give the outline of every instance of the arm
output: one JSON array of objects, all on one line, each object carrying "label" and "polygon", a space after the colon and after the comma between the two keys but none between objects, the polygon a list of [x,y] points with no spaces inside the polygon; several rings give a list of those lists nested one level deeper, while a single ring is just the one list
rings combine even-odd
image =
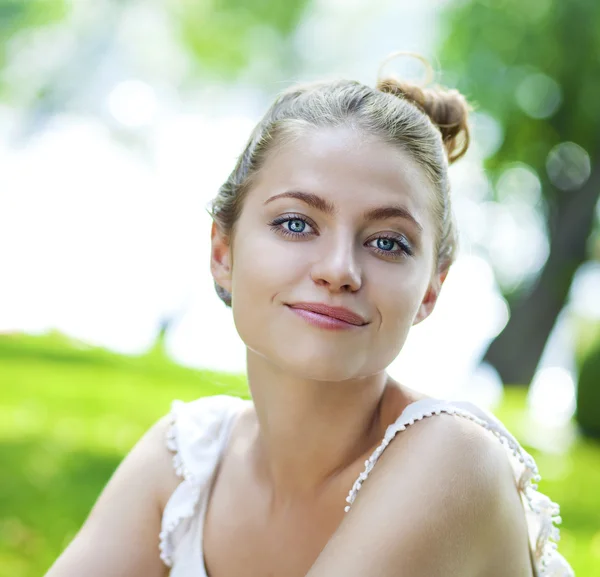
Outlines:
[{"label": "arm", "polygon": [[308,573],[306,577],[438,577],[517,576],[531,575],[525,515],[507,454],[499,442],[478,425],[460,417],[441,415],[415,423],[389,445],[366,481],[351,509]]},{"label": "arm", "polygon": [[167,498],[179,482],[172,469],[171,457],[165,445],[165,435],[169,422],[164,418],[148,431],[121,463],[98,499],[85,523],[74,539],[48,572],[46,577],[78,577],[82,575],[89,577],[160,577],[166,575],[167,569],[159,558],[158,543],[162,512]]}]

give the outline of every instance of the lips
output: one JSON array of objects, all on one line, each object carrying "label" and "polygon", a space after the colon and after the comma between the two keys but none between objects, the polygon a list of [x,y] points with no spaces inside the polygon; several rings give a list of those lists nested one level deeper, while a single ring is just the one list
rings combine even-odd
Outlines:
[{"label": "lips", "polygon": [[297,303],[288,305],[292,308],[301,309],[333,318],[354,325],[359,326],[367,324],[367,320],[358,314],[350,310],[343,307],[335,307],[326,305],[322,303]]}]

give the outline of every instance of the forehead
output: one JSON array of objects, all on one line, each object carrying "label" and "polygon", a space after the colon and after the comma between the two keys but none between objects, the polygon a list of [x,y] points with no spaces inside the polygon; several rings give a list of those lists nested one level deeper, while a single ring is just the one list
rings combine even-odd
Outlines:
[{"label": "forehead", "polygon": [[264,164],[256,177],[251,195],[257,201],[263,201],[272,195],[292,189],[315,193],[326,197],[334,203],[339,210],[363,210],[370,205],[394,202],[404,204],[407,208],[425,218],[432,191],[432,187],[423,170],[405,151],[379,138],[349,127],[313,128],[303,130],[270,151]]}]

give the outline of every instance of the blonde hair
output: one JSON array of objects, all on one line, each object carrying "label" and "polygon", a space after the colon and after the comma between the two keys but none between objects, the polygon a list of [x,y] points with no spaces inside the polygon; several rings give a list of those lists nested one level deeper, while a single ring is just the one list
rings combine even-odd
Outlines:
[{"label": "blonde hair", "polygon": [[[464,155],[469,145],[469,133],[467,122],[469,107],[464,97],[457,91],[436,87],[427,89],[388,77],[379,80],[374,88],[355,81],[341,80],[294,86],[281,93],[254,129],[244,150],[231,173],[210,205],[210,214],[222,231],[230,237],[241,212],[245,196],[270,151],[297,133],[299,127],[335,127],[349,125],[364,131],[406,151],[424,171],[434,188],[435,192],[432,208],[437,227],[436,248],[436,264],[439,271],[447,270],[454,260],[457,249],[457,232],[451,208],[448,166]],[[227,305],[231,306],[231,295],[215,283],[216,292]]]}]

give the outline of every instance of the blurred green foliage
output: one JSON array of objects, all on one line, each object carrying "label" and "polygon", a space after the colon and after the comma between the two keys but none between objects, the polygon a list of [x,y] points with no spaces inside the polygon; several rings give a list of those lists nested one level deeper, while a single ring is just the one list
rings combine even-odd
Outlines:
[{"label": "blurred green foliage", "polygon": [[12,36],[21,31],[48,25],[61,21],[68,13],[68,2],[64,0],[0,0],[0,67],[5,64],[7,41]]},{"label": "blurred green foliage", "polygon": [[583,431],[591,437],[600,438],[600,341],[598,341],[596,347],[592,349],[581,365],[577,390],[577,409],[576,418]]},{"label": "blurred green foliage", "polygon": [[[447,32],[440,55],[443,68],[451,71],[457,87],[472,99],[478,107],[492,114],[501,124],[504,134],[503,145],[489,161],[488,167],[493,170],[518,160],[535,168],[543,179],[548,151],[559,142],[572,141],[585,148],[593,158],[599,150],[600,103],[600,3],[595,0],[527,0],[465,0],[453,3],[443,24]],[[558,99],[555,106],[546,99]],[[553,189],[547,187],[544,193],[551,194]]]},{"label": "blurred green foliage", "polygon": [[227,78],[251,65],[256,61],[267,60],[284,67],[289,68],[293,58],[293,49],[285,40],[289,38],[296,27],[307,3],[306,0],[291,2],[278,2],[271,0],[216,0],[212,2],[204,0],[181,0],[172,4],[171,15],[178,31],[184,47],[192,56],[200,71]]},{"label": "blurred green foliage", "polygon": [[577,388],[577,408],[575,419],[585,434],[596,439],[600,439],[600,322],[581,318],[573,320],[576,328],[576,360],[579,374]]},{"label": "blurred green foliage", "polygon": [[[504,397],[501,406],[494,412],[523,446],[536,460],[542,480],[539,484],[539,489],[560,505],[560,511],[563,522],[559,525],[561,538],[559,545],[559,551],[571,564],[577,577],[586,577],[596,575],[600,566],[600,482],[600,442],[578,435],[566,453],[541,451],[526,443],[531,436],[532,422],[526,409],[527,401],[527,389],[523,387],[509,387],[504,389]],[[564,427],[564,434],[569,435],[568,427]]]},{"label": "blurred green foliage", "polygon": [[[193,83],[212,77],[229,82],[244,70],[251,69],[256,77],[251,79],[259,83],[265,79],[261,77],[261,71],[271,75],[277,70],[291,70],[295,57],[292,35],[307,5],[307,0],[284,2],[269,0],[175,0],[155,1],[149,0],[147,8],[163,20],[166,29],[172,32],[180,51],[187,57],[188,73],[185,82]],[[43,69],[40,76],[21,80],[39,86],[39,99],[47,97],[44,92],[59,91],[62,106],[67,104],[63,84],[82,81],[87,67],[97,68],[100,52],[109,51],[121,24],[129,14],[135,14],[140,4],[130,0],[97,0],[87,6],[80,3],[61,0],[0,0],[0,71],[7,66],[11,41],[18,38],[21,45],[35,37],[28,34],[62,26],[67,36],[77,35],[81,50],[65,55],[63,62],[54,62],[51,76]],[[20,90],[3,81],[0,73],[0,92],[3,100],[11,101]],[[153,43],[153,37],[149,35],[146,42]]]},{"label": "blurred green foliage", "polygon": [[[449,3],[441,22],[445,30],[440,52],[442,69],[448,72],[447,83],[455,86],[475,104],[476,109],[496,119],[501,136],[497,150],[490,150],[487,166],[497,201],[503,201],[496,185],[506,169],[518,163],[527,165],[540,180],[542,200],[521,195],[522,200],[542,216],[549,239],[549,256],[540,272],[534,271],[524,283],[502,287],[511,307],[511,317],[504,330],[491,344],[484,359],[495,367],[505,383],[530,383],[550,333],[559,314],[566,304],[574,274],[582,264],[594,256],[592,239],[599,234],[595,215],[600,196],[600,36],[600,3],[596,0],[458,0]],[[517,184],[510,193],[519,198],[520,191]]]},{"label": "blurred green foliage", "polygon": [[[177,366],[162,355],[159,349],[140,357],[125,357],[101,349],[84,347],[59,335],[36,337],[14,335],[0,337],[0,515],[0,577],[32,577],[41,575],[71,539],[85,518],[104,485],[122,458],[152,423],[168,412],[172,399],[191,400],[200,396],[223,393],[249,397],[244,377],[197,371]],[[600,445],[579,438],[566,455],[541,454],[526,446],[537,459],[543,478],[540,489],[560,503],[564,520],[560,550],[573,565],[578,575],[591,575],[600,561],[600,529],[598,522],[600,507]],[[510,389],[497,415],[519,439],[525,436],[526,424],[524,391]]]}]

